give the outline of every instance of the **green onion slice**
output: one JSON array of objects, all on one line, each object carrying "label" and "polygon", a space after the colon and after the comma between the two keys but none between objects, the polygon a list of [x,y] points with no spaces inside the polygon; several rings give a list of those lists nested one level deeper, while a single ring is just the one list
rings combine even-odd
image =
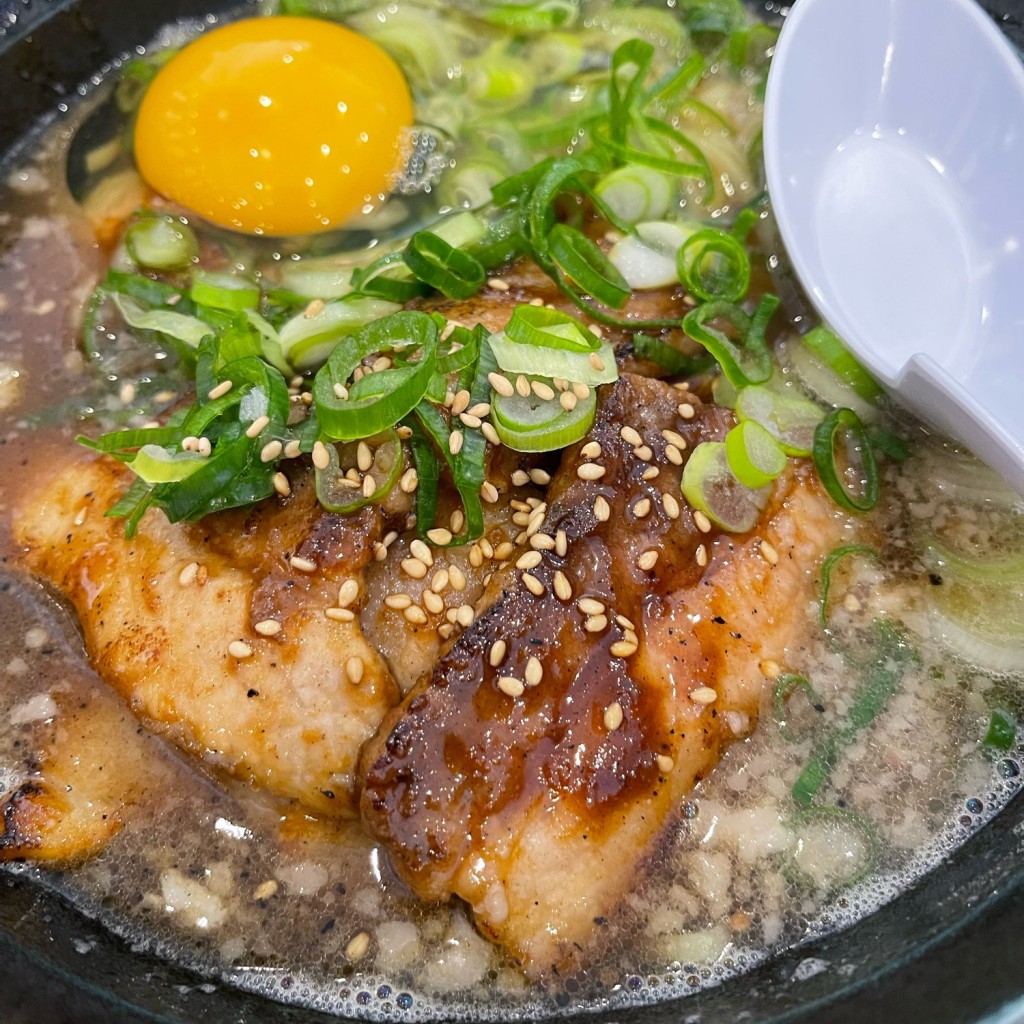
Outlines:
[{"label": "green onion slice", "polygon": [[[736,388],[767,381],[772,374],[772,357],[764,338],[764,326],[780,302],[775,296],[764,295],[753,318],[736,305],[719,300],[702,304],[687,314],[682,323],[683,330],[707,349],[721,365],[723,373]],[[718,319],[729,323],[740,336],[739,344],[717,328],[711,327],[709,322]]]},{"label": "green onion slice", "polygon": [[[398,423],[420,402],[427,390],[434,372],[438,345],[438,329],[434,320],[425,313],[405,311],[392,314],[365,326],[335,348],[313,381],[313,393],[320,427],[326,437],[337,440],[352,440],[374,436]],[[368,375],[350,386],[350,379],[356,367],[367,355],[416,349],[420,351],[419,361],[409,365]],[[340,398],[335,385],[348,391],[348,398]]]},{"label": "green onion slice", "polygon": [[832,574],[837,563],[846,558],[854,556],[865,556],[879,563],[880,556],[877,550],[867,545],[859,544],[847,544],[834,550],[823,560],[820,578],[819,619],[822,626],[827,629],[829,620],[828,609],[829,596],[832,584]]},{"label": "green onion slice", "polygon": [[630,288],[620,272],[594,242],[576,229],[564,224],[556,224],[549,233],[547,241],[551,257],[566,276],[583,290],[609,307],[620,308],[630,296]]},{"label": "green onion slice", "polygon": [[714,228],[708,228],[692,234],[684,241],[677,254],[677,268],[680,280],[692,294],[705,301],[739,302],[748,291],[751,270],[749,257],[744,245],[732,235]]},{"label": "green onion slice", "polygon": [[182,270],[191,265],[198,255],[199,249],[198,242],[192,230],[180,220],[172,217],[149,214],[130,225],[125,234],[125,244],[131,258],[137,265],[155,270]]},{"label": "green onion slice", "polygon": [[747,487],[758,488],[769,484],[781,474],[787,465],[786,453],[773,435],[755,420],[743,420],[728,432],[725,439],[727,457],[730,468],[738,480]]},{"label": "green onion slice", "polygon": [[624,222],[633,225],[643,221],[655,220],[664,216],[669,207],[672,197],[672,185],[669,176],[649,168],[636,165],[627,165],[615,169],[601,178],[593,191]]},{"label": "green onion slice", "polygon": [[795,844],[787,854],[787,868],[797,882],[809,888],[825,891],[834,891],[854,884],[868,875],[877,863],[881,843],[874,828],[866,819],[844,808],[818,806],[805,808],[790,819],[786,824],[795,834]]},{"label": "green onion slice", "polygon": [[174,482],[184,480],[201,467],[205,461],[204,457],[197,453],[178,450],[153,444],[145,444],[130,461],[131,467],[138,477],[150,484]]},{"label": "green onion slice", "polygon": [[[842,507],[850,511],[865,512],[874,508],[878,501],[880,480],[876,459],[866,431],[859,418],[851,409],[841,408],[829,412],[815,430],[812,455],[818,474],[829,495]],[[846,451],[849,459],[848,470],[841,468],[836,459],[836,440],[844,437]],[[848,486],[845,479],[851,471],[859,478],[855,486]]]},{"label": "green onion slice", "polygon": [[664,340],[646,335],[636,334],[633,340],[633,352],[638,358],[650,360],[658,365],[667,373],[674,376],[692,375],[705,371],[714,359],[707,353],[697,356],[688,356]]},{"label": "green onion slice", "polygon": [[491,420],[499,437],[506,446],[516,451],[529,452],[541,452],[561,449],[578,441],[589,432],[596,416],[596,393],[592,388],[587,398],[578,400],[573,410],[565,410],[557,399],[543,400],[531,391],[527,398],[516,393],[509,398],[493,392],[491,400],[492,407]]},{"label": "green onion slice", "polygon": [[798,742],[804,737],[794,732],[790,725],[790,717],[788,713],[788,703],[793,694],[798,690],[803,692],[811,708],[818,714],[823,714],[825,709],[822,698],[805,676],[792,673],[784,673],[777,678],[773,693],[773,713],[781,735],[788,741]]},{"label": "green onion slice", "polygon": [[881,389],[867,371],[856,359],[837,335],[824,326],[820,325],[813,329],[802,339],[802,343],[833,370],[838,376],[862,398],[869,402],[877,402],[882,393]]},{"label": "green onion slice", "polygon": [[814,445],[815,431],[824,418],[824,413],[816,404],[798,395],[787,393],[767,385],[750,385],[739,390],[736,395],[735,410],[740,420],[756,422],[772,434],[785,453],[799,457],[811,455]]},{"label": "green onion slice", "polygon": [[378,437],[366,441],[373,454],[373,462],[369,470],[360,474],[363,478],[372,477],[375,486],[370,494],[365,493],[362,482],[354,481],[345,474],[356,465],[356,452],[359,442],[331,443],[328,439],[325,443],[329,461],[327,467],[315,469],[315,486],[319,503],[330,511],[346,514],[382,500],[389,494],[402,474],[404,462],[401,442],[393,428]]},{"label": "green onion slice", "polygon": [[300,370],[312,369],[321,365],[343,338],[353,334],[389,314],[397,313],[400,307],[395,303],[359,295],[326,304],[320,312],[312,316],[300,313],[284,323],[278,333],[283,356],[293,366]]},{"label": "green onion slice", "polygon": [[749,531],[757,522],[769,496],[770,487],[751,488],[741,483],[730,468],[725,442],[705,441],[694,448],[684,467],[681,484],[682,493],[692,507],[701,511],[713,522],[728,532],[741,533]]},{"label": "green onion slice", "polygon": [[231,311],[240,311],[258,308],[260,300],[260,288],[246,277],[228,272],[197,269],[193,275],[190,291],[190,297],[196,304]]},{"label": "green onion slice", "polygon": [[136,329],[153,331],[175,339],[193,349],[197,349],[202,339],[213,334],[214,330],[209,324],[196,317],[166,309],[145,309],[138,301],[126,294],[114,293],[111,297],[116,307],[127,324]]},{"label": "green onion slice", "polygon": [[997,707],[991,713],[989,724],[983,741],[984,745],[1003,752],[1010,751],[1016,743],[1017,729],[1017,718],[1008,711]]},{"label": "green onion slice", "polygon": [[404,254],[404,261],[408,267],[419,279],[450,298],[465,299],[475,294],[483,285],[487,273],[480,262],[470,255],[429,231],[420,231],[413,235]]}]

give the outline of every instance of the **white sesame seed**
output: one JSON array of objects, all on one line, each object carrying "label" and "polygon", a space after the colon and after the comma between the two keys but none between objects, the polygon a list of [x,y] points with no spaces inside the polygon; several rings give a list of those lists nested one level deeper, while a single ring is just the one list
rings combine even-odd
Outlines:
[{"label": "white sesame seed", "polygon": [[665,441],[675,446],[681,450],[685,450],[687,446],[686,440],[677,431],[666,429],[661,432]]},{"label": "white sesame seed", "polygon": [[401,567],[406,574],[412,578],[417,579],[422,579],[427,575],[428,567],[424,562],[417,558],[407,558],[401,561]]},{"label": "white sesame seed", "polygon": [[330,464],[330,457],[326,446],[322,441],[318,440],[314,444],[311,455],[314,466],[321,470],[327,469]]},{"label": "white sesame seed", "polygon": [[520,396],[526,398],[531,394],[531,390],[529,380],[523,375],[519,375],[515,382],[515,390]]},{"label": "white sesame seed", "polygon": [[574,382],[572,385],[572,390],[577,399],[582,400],[587,400],[590,396],[590,388],[585,384]]},{"label": "white sesame seed", "polygon": [[609,647],[610,654],[615,657],[624,658],[632,656],[638,649],[636,644],[624,639],[615,642]]},{"label": "white sesame seed", "polygon": [[474,544],[470,547],[469,558],[470,564],[475,568],[479,568],[483,562],[483,554],[478,544]]},{"label": "white sesame seed", "polygon": [[628,444],[634,447],[638,447],[642,445],[643,441],[642,437],[636,429],[630,426],[623,426],[620,431],[620,437]]},{"label": "white sesame seed", "polygon": [[760,552],[763,558],[771,565],[777,565],[779,561],[779,557],[775,548],[767,541],[762,541],[760,545]]},{"label": "white sesame seed", "polygon": [[488,658],[490,666],[496,668],[504,660],[507,650],[507,646],[504,640],[499,639],[494,642],[490,648]]},{"label": "white sesame seed", "polygon": [[371,367],[372,371],[376,373],[392,368],[393,363],[390,357],[385,355],[381,355],[374,360]]},{"label": "white sesame seed", "polygon": [[499,689],[508,696],[515,698],[521,696],[524,690],[524,684],[516,678],[508,676],[500,676],[497,683]]},{"label": "white sesame seed", "polygon": [[666,492],[661,495],[661,500],[665,513],[669,519],[675,520],[679,518],[681,511],[678,500],[672,495]]},{"label": "white sesame seed", "polygon": [[530,573],[525,572],[520,576],[523,583],[531,593],[538,597],[543,595],[545,591],[544,586],[539,579]]},{"label": "white sesame seed", "polygon": [[641,478],[645,481],[649,481],[655,479],[660,473],[658,466],[648,466],[641,475]]},{"label": "white sesame seed", "polygon": [[531,656],[528,660],[524,672],[524,680],[527,686],[536,686],[542,681],[543,675],[543,667],[539,659],[535,656]]},{"label": "white sesame seed", "polygon": [[535,395],[543,401],[553,401],[555,397],[555,392],[550,386],[540,381],[535,380],[531,382],[531,389]]},{"label": "white sesame seed", "polygon": [[276,460],[281,454],[283,450],[283,445],[281,441],[276,439],[267,443],[262,449],[260,453],[261,462],[266,463]]},{"label": "white sesame seed", "polygon": [[494,548],[490,541],[487,537],[482,537],[478,542],[479,545],[484,558],[491,559],[494,557]]},{"label": "white sesame seed", "polygon": [[312,573],[316,571],[317,567],[313,561],[297,555],[293,555],[289,560],[289,566],[299,572],[308,573]]},{"label": "white sesame seed", "polygon": [[279,888],[279,884],[276,880],[270,879],[260,884],[253,892],[253,899],[259,901],[264,901],[273,897],[277,892]]},{"label": "white sesame seed", "polygon": [[659,552],[652,549],[644,552],[637,560],[637,566],[643,571],[648,571],[652,570],[658,561]]},{"label": "white sesame seed", "polygon": [[579,610],[586,615],[601,615],[606,611],[606,607],[604,603],[591,597],[582,597],[577,603]]},{"label": "white sesame seed", "polygon": [[261,415],[251,423],[245,432],[247,437],[252,438],[257,437],[270,422],[269,416]]},{"label": "white sesame seed", "polygon": [[412,605],[403,611],[403,615],[407,621],[414,625],[424,625],[427,621],[426,613],[417,605]]},{"label": "white sesame seed", "polygon": [[706,514],[699,509],[694,511],[693,516],[694,523],[698,530],[703,533],[708,533],[711,529],[711,523]]},{"label": "white sesame seed", "polygon": [[224,380],[208,392],[208,399],[215,400],[227,394],[233,388],[233,382],[230,380]]},{"label": "white sesame seed", "polygon": [[584,463],[577,467],[577,475],[580,479],[588,481],[594,481],[599,479],[605,475],[606,471],[604,466],[594,463]]},{"label": "white sesame seed", "polygon": [[291,487],[287,477],[281,472],[276,472],[272,479],[272,484],[276,493],[283,497],[288,497],[291,493]]},{"label": "white sesame seed", "polygon": [[475,618],[475,612],[471,604],[461,604],[456,611],[456,620],[463,628],[467,628],[471,625]]},{"label": "white sesame seed", "polygon": [[428,567],[433,564],[433,557],[428,545],[416,537],[409,545],[410,554],[415,558],[420,560]]},{"label": "white sesame seed", "polygon": [[385,605],[391,609],[400,611],[409,607],[412,603],[411,597],[405,593],[389,594],[384,600]]},{"label": "white sesame seed", "polygon": [[467,412],[459,414],[459,421],[469,429],[478,429],[482,427],[482,420],[478,417]]},{"label": "white sesame seed", "polygon": [[567,553],[568,542],[566,533],[564,529],[560,529],[556,531],[555,542],[555,552],[559,557],[564,558]]},{"label": "white sesame seed", "polygon": [[188,586],[192,584],[196,581],[200,567],[198,563],[193,561],[184,566],[180,572],[178,578],[179,585]]},{"label": "white sesame seed", "polygon": [[284,454],[286,458],[291,459],[297,458],[301,453],[301,443],[297,440],[291,440],[286,445],[284,449]]},{"label": "white sesame seed", "polygon": [[779,663],[771,659],[763,659],[759,664],[759,669],[765,677],[772,679],[776,679],[782,674],[782,668]]},{"label": "white sesame seed", "polygon": [[334,607],[325,609],[325,615],[328,619],[349,623],[353,621],[355,617],[354,612],[350,609],[346,609]]},{"label": "white sesame seed", "polygon": [[348,658],[345,664],[346,675],[352,683],[358,685],[362,680],[364,673],[364,663],[361,657],[355,655]]},{"label": "white sesame seed", "polygon": [[370,944],[370,935],[365,931],[361,931],[354,936],[345,947],[345,957],[350,961],[357,961],[363,958],[369,950]]},{"label": "white sesame seed", "polygon": [[402,492],[408,494],[414,492],[418,485],[418,475],[415,468],[411,467],[403,473],[399,483],[399,487]]},{"label": "white sesame seed", "polygon": [[198,439],[197,451],[199,455],[205,458],[209,457],[212,452],[212,444],[209,438],[205,436],[203,436]]},{"label": "white sesame seed", "polygon": [[452,415],[457,416],[464,412],[468,407],[471,400],[471,393],[466,389],[460,389],[454,396],[451,407]]},{"label": "white sesame seed", "polygon": [[569,602],[572,598],[572,590],[568,579],[562,571],[559,570],[555,572],[553,580],[553,588],[557,598],[563,602]]},{"label": "white sesame seed", "polygon": [[699,704],[706,705],[713,703],[717,700],[717,694],[715,690],[707,686],[703,686],[695,689],[690,693],[690,699]]},{"label": "white sesame seed", "polygon": [[539,486],[545,486],[551,483],[551,477],[548,472],[540,468],[534,468],[529,471],[529,477],[532,482]]},{"label": "white sesame seed", "polygon": [[608,617],[603,614],[589,615],[584,624],[584,629],[588,632],[595,633],[604,631],[608,626]]},{"label": "white sesame seed", "polygon": [[458,430],[453,430],[449,438],[449,450],[452,455],[457,455],[462,449],[464,441],[464,433]]},{"label": "white sesame seed", "polygon": [[622,614],[617,614],[615,618],[616,623],[625,629],[635,629],[635,625],[629,618]]},{"label": "white sesame seed", "polygon": [[516,562],[516,568],[522,570],[530,570],[535,568],[541,564],[543,557],[539,551],[534,550],[530,550],[521,555]]},{"label": "white sesame seed", "polygon": [[488,416],[492,410],[489,402],[478,402],[467,410],[468,413],[474,416],[482,418]]},{"label": "white sesame seed", "polygon": [[439,527],[427,531],[426,535],[431,542],[437,546],[446,546],[451,543],[453,536],[451,532],[447,528]]},{"label": "white sesame seed", "polygon": [[465,590],[468,582],[464,573],[458,566],[452,565],[448,571],[450,584],[455,590],[460,592]]},{"label": "white sesame seed", "polygon": [[254,652],[252,647],[243,641],[239,640],[235,640],[228,644],[227,650],[229,655],[236,660],[244,660],[252,657]]},{"label": "white sesame seed", "polygon": [[589,357],[590,364],[597,372],[603,372],[605,368],[604,362],[596,352],[592,352]]},{"label": "white sesame seed", "polygon": [[659,771],[663,774],[668,774],[674,767],[675,763],[672,757],[664,754],[658,754],[656,760]]},{"label": "white sesame seed", "polygon": [[424,592],[421,599],[423,605],[430,614],[439,615],[444,609],[444,602],[442,597],[437,593],[431,590]]},{"label": "white sesame seed", "polygon": [[508,541],[503,541],[494,549],[493,558],[500,561],[508,559],[515,553],[515,545]]},{"label": "white sesame seed", "polygon": [[708,552],[705,544],[700,544],[695,551],[695,560],[700,567],[705,567],[708,562]]},{"label": "white sesame seed", "polygon": [[442,568],[435,572],[431,580],[430,587],[431,591],[435,593],[440,594],[449,586],[450,576],[448,569]]},{"label": "white sesame seed", "polygon": [[365,473],[369,471],[373,464],[373,453],[365,441],[359,441],[357,448],[357,458],[356,463],[359,471]]},{"label": "white sesame seed", "polygon": [[364,498],[371,498],[376,491],[377,485],[375,478],[371,475],[367,475],[363,480],[361,488]]},{"label": "white sesame seed", "polygon": [[593,513],[596,519],[601,522],[609,521],[611,512],[609,503],[603,495],[599,495],[594,499],[593,509]]},{"label": "white sesame seed", "polygon": [[559,402],[562,408],[570,413],[576,406],[578,400],[575,394],[570,391],[563,391],[559,397]]},{"label": "white sesame seed", "polygon": [[634,505],[632,511],[634,516],[638,519],[644,518],[651,512],[651,502],[649,498],[645,497],[638,500]]},{"label": "white sesame seed", "polygon": [[481,432],[487,441],[492,445],[496,447],[501,445],[501,440],[496,430],[490,422],[482,420],[480,428]]},{"label": "white sesame seed", "polygon": [[340,608],[347,608],[359,597],[359,582],[355,579],[347,579],[341,586],[339,590],[337,603]]},{"label": "white sesame seed", "polygon": [[269,618],[256,623],[253,628],[259,634],[263,636],[273,636],[279,633],[282,629],[282,625],[277,619]]},{"label": "white sesame seed", "polygon": [[695,414],[695,409],[690,403],[683,403],[677,406],[677,411],[680,417],[687,420],[692,419]]},{"label": "white sesame seed", "polygon": [[607,707],[604,712],[603,719],[605,727],[611,732],[617,730],[622,724],[624,716],[620,703],[616,701]]},{"label": "white sesame seed", "polygon": [[333,386],[333,391],[335,395],[340,401],[348,400],[349,394],[347,387],[343,384],[337,381]]},{"label": "white sesame seed", "polygon": [[537,551],[549,551],[554,549],[556,545],[555,539],[544,533],[537,533],[530,537],[530,544],[533,549]]},{"label": "white sesame seed", "polygon": [[503,375],[496,372],[493,372],[488,375],[488,379],[495,392],[504,397],[511,397],[515,392],[515,388],[511,381]]},{"label": "white sesame seed", "polygon": [[325,308],[325,304],[323,300],[319,298],[315,298],[309,302],[304,311],[304,318],[309,319],[313,318],[321,314]]},{"label": "white sesame seed", "polygon": [[648,445],[644,444],[634,449],[633,453],[636,458],[642,461],[646,462],[650,461],[653,456],[653,451]]},{"label": "white sesame seed", "polygon": [[510,478],[513,485],[518,487],[525,486],[529,481],[529,475],[526,470],[518,469],[513,471]]},{"label": "white sesame seed", "polygon": [[488,279],[487,284],[492,290],[503,292],[508,292],[510,289],[510,285],[503,279],[499,277],[492,277]]},{"label": "white sesame seed", "polygon": [[592,440],[586,444],[580,449],[580,453],[584,458],[591,459],[596,459],[600,457],[602,453],[602,448],[599,442]]},{"label": "white sesame seed", "polygon": [[590,324],[587,329],[598,338],[603,338],[603,328],[598,324]]},{"label": "white sesame seed", "polygon": [[677,466],[682,465],[684,460],[681,450],[672,443],[666,445],[665,452],[666,459],[671,463]]}]

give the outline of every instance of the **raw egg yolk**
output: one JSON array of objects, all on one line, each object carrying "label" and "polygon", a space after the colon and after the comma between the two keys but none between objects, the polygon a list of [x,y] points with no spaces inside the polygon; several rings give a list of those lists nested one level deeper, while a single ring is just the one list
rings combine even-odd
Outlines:
[{"label": "raw egg yolk", "polygon": [[312,18],[270,17],[239,21],[211,31],[186,46],[159,71],[146,92],[136,123],[134,145],[139,172],[153,189],[215,224],[244,232],[273,235],[300,234],[334,228],[387,193],[402,168],[404,136],[413,119],[413,105],[407,83],[395,62],[373,42],[339,25]]}]

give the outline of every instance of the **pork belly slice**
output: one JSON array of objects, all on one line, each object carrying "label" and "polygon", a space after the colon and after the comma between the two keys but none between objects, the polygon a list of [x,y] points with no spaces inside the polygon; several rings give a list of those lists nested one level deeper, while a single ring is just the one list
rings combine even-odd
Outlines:
[{"label": "pork belly slice", "polygon": [[[762,659],[787,663],[787,648],[800,637],[820,559],[841,533],[842,521],[806,467],[789,471],[778,483],[757,529],[740,537],[703,531],[679,495],[680,463],[698,442],[723,437],[732,416],[654,380],[628,376],[603,390],[596,423],[588,440],[568,451],[552,484],[541,533],[555,539],[556,549],[497,572],[489,583],[491,607],[468,628],[384,722],[364,751],[362,809],[365,826],[385,845],[400,876],[426,901],[458,896],[470,905],[482,932],[505,947],[533,978],[584,966],[594,947],[597,918],[614,918],[616,908],[641,875],[681,800],[714,766],[725,743],[754,727],[763,685]],[[683,400],[693,408],[692,418],[679,414]]]},{"label": "pork belly slice", "polygon": [[[191,525],[169,523],[160,511],[148,512],[133,540],[125,540],[123,521],[103,516],[128,485],[124,469],[112,459],[97,459],[66,444],[55,446],[49,461],[50,475],[23,483],[13,518],[14,540],[24,549],[21,564],[54,586],[77,611],[91,663],[137,714],[208,764],[318,812],[346,816],[355,813],[354,776],[359,750],[400,695],[384,662],[363,636],[357,611],[350,622],[329,618],[325,610],[338,607],[340,586],[352,580],[363,594],[363,572],[382,533],[384,512],[376,505],[346,518],[326,512],[316,503],[310,472],[295,469],[291,498],[269,500],[248,511],[221,513]],[[262,635],[268,629],[265,622],[281,623],[277,635]]]}]

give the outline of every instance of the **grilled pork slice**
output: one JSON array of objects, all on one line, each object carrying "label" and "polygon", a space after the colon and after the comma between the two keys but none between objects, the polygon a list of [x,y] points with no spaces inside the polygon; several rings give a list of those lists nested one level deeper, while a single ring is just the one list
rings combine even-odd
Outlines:
[{"label": "grilled pork slice", "polygon": [[763,684],[762,658],[786,663],[788,646],[799,638],[819,559],[840,533],[841,521],[808,472],[796,469],[781,479],[757,528],[744,537],[719,534],[681,503],[679,465],[698,442],[723,436],[731,416],[653,380],[627,376],[604,391],[591,438],[568,451],[549,492],[550,506],[535,519],[537,553],[496,573],[490,582],[491,607],[468,628],[385,721],[364,752],[362,810],[365,826],[388,847],[396,870],[422,899],[439,901],[456,894],[470,904],[482,931],[509,951],[534,978],[585,964],[599,918],[609,918],[638,877],[683,798],[714,766],[726,741],[753,728]]},{"label": "grilled pork slice", "polygon": [[120,464],[69,450],[66,445],[54,447],[49,477],[29,482],[14,511],[14,540],[24,548],[23,564],[58,589],[77,610],[92,664],[140,716],[209,764],[319,812],[348,816],[354,812],[353,779],[359,751],[400,695],[386,664],[363,636],[358,617],[338,604],[358,609],[365,568],[382,533],[383,512],[376,506],[347,517],[327,513],[316,503],[310,473],[296,473],[290,498],[268,501],[249,511],[222,513],[193,525],[169,524],[161,512],[148,512],[134,540],[125,540],[123,521],[103,516],[128,485]]}]

